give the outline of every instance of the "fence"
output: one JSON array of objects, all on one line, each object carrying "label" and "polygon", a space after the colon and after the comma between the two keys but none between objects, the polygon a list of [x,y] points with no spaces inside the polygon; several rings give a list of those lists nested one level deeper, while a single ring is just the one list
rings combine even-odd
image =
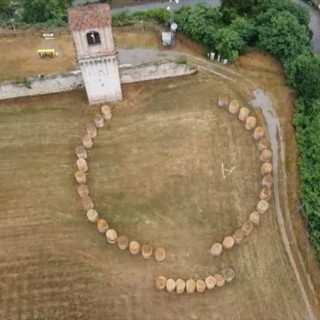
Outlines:
[{"label": "fence", "polygon": [[66,29],[60,29],[58,30],[53,30],[47,31],[49,30],[41,31],[33,31],[29,30],[27,31],[5,32],[1,32],[0,34],[0,38],[11,37],[20,37],[33,36],[37,36],[42,37],[44,33],[53,33],[54,35],[55,36],[66,35],[71,33],[70,30]]}]

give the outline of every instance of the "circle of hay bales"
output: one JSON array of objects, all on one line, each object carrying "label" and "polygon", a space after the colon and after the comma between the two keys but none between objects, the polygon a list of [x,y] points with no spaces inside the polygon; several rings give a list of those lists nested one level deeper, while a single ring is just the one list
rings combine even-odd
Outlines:
[{"label": "circle of hay bales", "polygon": [[95,223],[99,220],[99,216],[96,210],[92,209],[89,209],[87,212],[87,218],[90,222]]},{"label": "circle of hay bales", "polygon": [[251,116],[250,116],[246,119],[245,124],[245,128],[249,131],[253,129],[256,125],[256,121],[257,122],[255,117]]},{"label": "circle of hay bales", "polygon": [[227,95],[221,95],[220,97],[219,95],[218,102],[218,106],[221,107],[227,107],[229,103],[229,99]]},{"label": "circle of hay bales", "polygon": [[78,159],[76,162],[76,164],[78,168],[79,171],[86,172],[88,171],[88,167],[87,162],[85,159]]},{"label": "circle of hay bales", "polygon": [[144,259],[148,259],[152,256],[153,250],[153,248],[148,244],[144,244],[141,249],[142,255]]},{"label": "circle of hay bales", "polygon": [[129,245],[129,241],[127,237],[123,235],[118,238],[118,242],[117,243],[120,250],[125,250],[127,249]]},{"label": "circle of hay bales", "polygon": [[259,159],[260,159],[261,162],[270,162],[270,161],[272,158],[272,151],[268,149],[264,149],[266,150],[263,150],[261,154]]},{"label": "circle of hay bales", "polygon": [[226,237],[225,237],[222,243],[223,247],[228,250],[229,249],[231,249],[234,245],[235,241],[233,237],[232,236],[228,236]]},{"label": "circle of hay bales", "polygon": [[82,205],[84,210],[87,211],[90,209],[93,209],[94,205],[92,199],[90,197],[86,196],[87,197],[83,197],[82,200]]},{"label": "circle of hay bales", "polygon": [[216,280],[216,286],[218,287],[222,287],[225,283],[225,279],[224,275],[220,273],[216,273],[214,276]]},{"label": "circle of hay bales", "polygon": [[93,142],[91,137],[87,135],[83,135],[85,136],[82,136],[81,140],[82,140],[83,147],[87,149],[89,149],[93,146]]},{"label": "circle of hay bales", "polygon": [[257,146],[259,151],[262,151],[268,148],[269,146],[269,142],[267,138],[266,137],[262,137],[258,142]]},{"label": "circle of hay bales", "polygon": [[75,177],[78,184],[86,184],[86,177],[85,173],[81,171],[77,171],[75,174]]},{"label": "circle of hay bales", "polygon": [[108,229],[106,233],[106,237],[108,242],[111,244],[115,244],[117,241],[118,237],[117,232],[113,229]]},{"label": "circle of hay bales", "polygon": [[265,132],[263,128],[261,127],[256,127],[254,130],[253,134],[253,138],[256,140],[258,140],[264,136]]},{"label": "circle of hay bales", "polygon": [[244,107],[243,106],[240,110],[238,118],[239,118],[239,120],[244,122],[245,121],[246,121],[249,115],[249,109]]},{"label": "circle of hay bales", "polygon": [[136,241],[131,241],[129,245],[129,250],[131,254],[136,255],[140,252],[140,244]]},{"label": "circle of hay bales", "polygon": [[103,128],[104,126],[104,119],[101,114],[97,114],[95,115],[93,120],[96,127],[97,128]]},{"label": "circle of hay bales", "polygon": [[260,220],[260,216],[258,212],[257,211],[253,211],[255,212],[250,213],[249,220],[250,221],[255,225],[258,225]]},{"label": "circle of hay bales", "polygon": [[86,149],[82,146],[77,146],[75,152],[76,154],[79,159],[85,159],[87,158],[87,154]]},{"label": "circle of hay bales", "polygon": [[234,232],[233,237],[236,244],[240,244],[244,238],[245,236],[242,230],[243,229],[238,229]]},{"label": "circle of hay bales", "polygon": [[184,293],[186,287],[186,283],[185,281],[181,279],[177,279],[176,282],[176,290],[177,294],[181,294]]},{"label": "circle of hay bales", "polygon": [[206,283],[202,280],[200,279],[196,281],[196,291],[200,293],[201,293],[205,292],[206,288]]},{"label": "circle of hay bales", "polygon": [[86,197],[89,195],[89,191],[88,186],[84,184],[81,184],[77,186],[77,191],[79,195],[81,198]]},{"label": "circle of hay bales", "polygon": [[253,223],[249,220],[250,221],[245,222],[242,227],[242,230],[245,236],[249,236],[252,232],[254,227]]},{"label": "circle of hay bales", "polygon": [[225,279],[227,282],[231,282],[234,278],[235,277],[235,273],[233,269],[229,268],[226,268],[223,272],[223,274],[225,278]]},{"label": "circle of hay bales", "polygon": [[264,200],[260,200],[257,205],[256,210],[259,214],[263,214],[268,210],[269,206],[268,202]]},{"label": "circle of hay bales", "polygon": [[269,201],[271,199],[272,195],[272,189],[270,188],[264,187],[266,188],[262,188],[262,189],[259,196],[260,200],[262,200]]},{"label": "circle of hay bales", "polygon": [[223,248],[221,243],[216,243],[214,244],[213,244],[210,250],[210,254],[213,256],[219,256],[222,252]]},{"label": "circle of hay bales", "polygon": [[99,219],[97,222],[97,228],[99,232],[99,233],[104,234],[106,233],[109,228],[108,222],[104,219]]},{"label": "circle of hay bales", "polygon": [[166,282],[166,290],[169,292],[173,292],[175,290],[176,286],[176,282],[172,279],[168,279]]},{"label": "circle of hay bales", "polygon": [[157,289],[162,290],[166,287],[166,285],[167,279],[163,276],[159,276],[156,280],[156,285]]},{"label": "circle of hay bales", "polygon": [[211,276],[208,276],[205,280],[206,286],[208,290],[209,290],[213,289],[216,285],[216,281],[215,277]]},{"label": "circle of hay bales", "polygon": [[273,178],[271,174],[268,174],[264,176],[262,180],[262,187],[271,188],[273,184]]},{"label": "circle of hay bales", "polygon": [[192,279],[188,279],[186,282],[186,292],[189,294],[193,294],[195,292],[196,286],[196,282]]},{"label": "circle of hay bales", "polygon": [[157,248],[154,253],[154,256],[156,261],[161,262],[165,260],[166,256],[166,252],[164,248]]},{"label": "circle of hay bales", "polygon": [[234,100],[230,101],[228,109],[229,113],[234,114],[236,114],[239,110],[240,106],[238,101],[237,100]]},{"label": "circle of hay bales", "polygon": [[90,124],[87,125],[87,135],[91,137],[91,138],[95,138],[97,135],[97,129],[95,125],[90,123]]},{"label": "circle of hay bales", "polygon": [[272,172],[272,168],[273,168],[271,163],[267,162],[266,162],[262,164],[261,167],[261,175],[271,174],[270,173]]}]

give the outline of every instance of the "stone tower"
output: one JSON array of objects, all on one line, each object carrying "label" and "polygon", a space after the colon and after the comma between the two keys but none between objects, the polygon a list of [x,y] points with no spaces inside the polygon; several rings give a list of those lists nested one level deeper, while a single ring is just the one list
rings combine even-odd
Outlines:
[{"label": "stone tower", "polygon": [[90,4],[73,7],[68,10],[69,25],[73,35],[77,53],[77,58],[82,74],[88,98],[90,104],[97,104],[109,101],[122,100],[122,95],[117,57],[113,40],[111,25],[111,16],[109,4],[96,3],[98,4]]}]

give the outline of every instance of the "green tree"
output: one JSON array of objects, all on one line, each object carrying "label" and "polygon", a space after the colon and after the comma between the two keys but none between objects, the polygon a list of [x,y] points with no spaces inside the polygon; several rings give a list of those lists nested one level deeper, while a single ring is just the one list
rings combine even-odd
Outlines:
[{"label": "green tree", "polygon": [[10,6],[10,0],[0,0],[0,12],[3,11],[7,10]]},{"label": "green tree", "polygon": [[223,9],[227,8],[228,9],[234,9],[237,13],[241,15],[246,14],[250,14],[255,6],[257,6],[260,1],[258,0],[222,0],[221,3],[221,8]]},{"label": "green tree", "polygon": [[254,24],[247,18],[242,17],[238,16],[232,22],[230,26],[230,29],[237,32],[244,42],[249,43],[256,34],[256,32]]}]

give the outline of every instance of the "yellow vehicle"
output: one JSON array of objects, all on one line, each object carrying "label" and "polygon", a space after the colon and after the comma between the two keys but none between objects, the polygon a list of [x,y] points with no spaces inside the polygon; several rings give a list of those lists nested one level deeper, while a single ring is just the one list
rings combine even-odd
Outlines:
[{"label": "yellow vehicle", "polygon": [[40,58],[43,58],[49,56],[47,57],[51,57],[54,58],[55,54],[55,49],[41,49],[36,52],[38,53]]}]

